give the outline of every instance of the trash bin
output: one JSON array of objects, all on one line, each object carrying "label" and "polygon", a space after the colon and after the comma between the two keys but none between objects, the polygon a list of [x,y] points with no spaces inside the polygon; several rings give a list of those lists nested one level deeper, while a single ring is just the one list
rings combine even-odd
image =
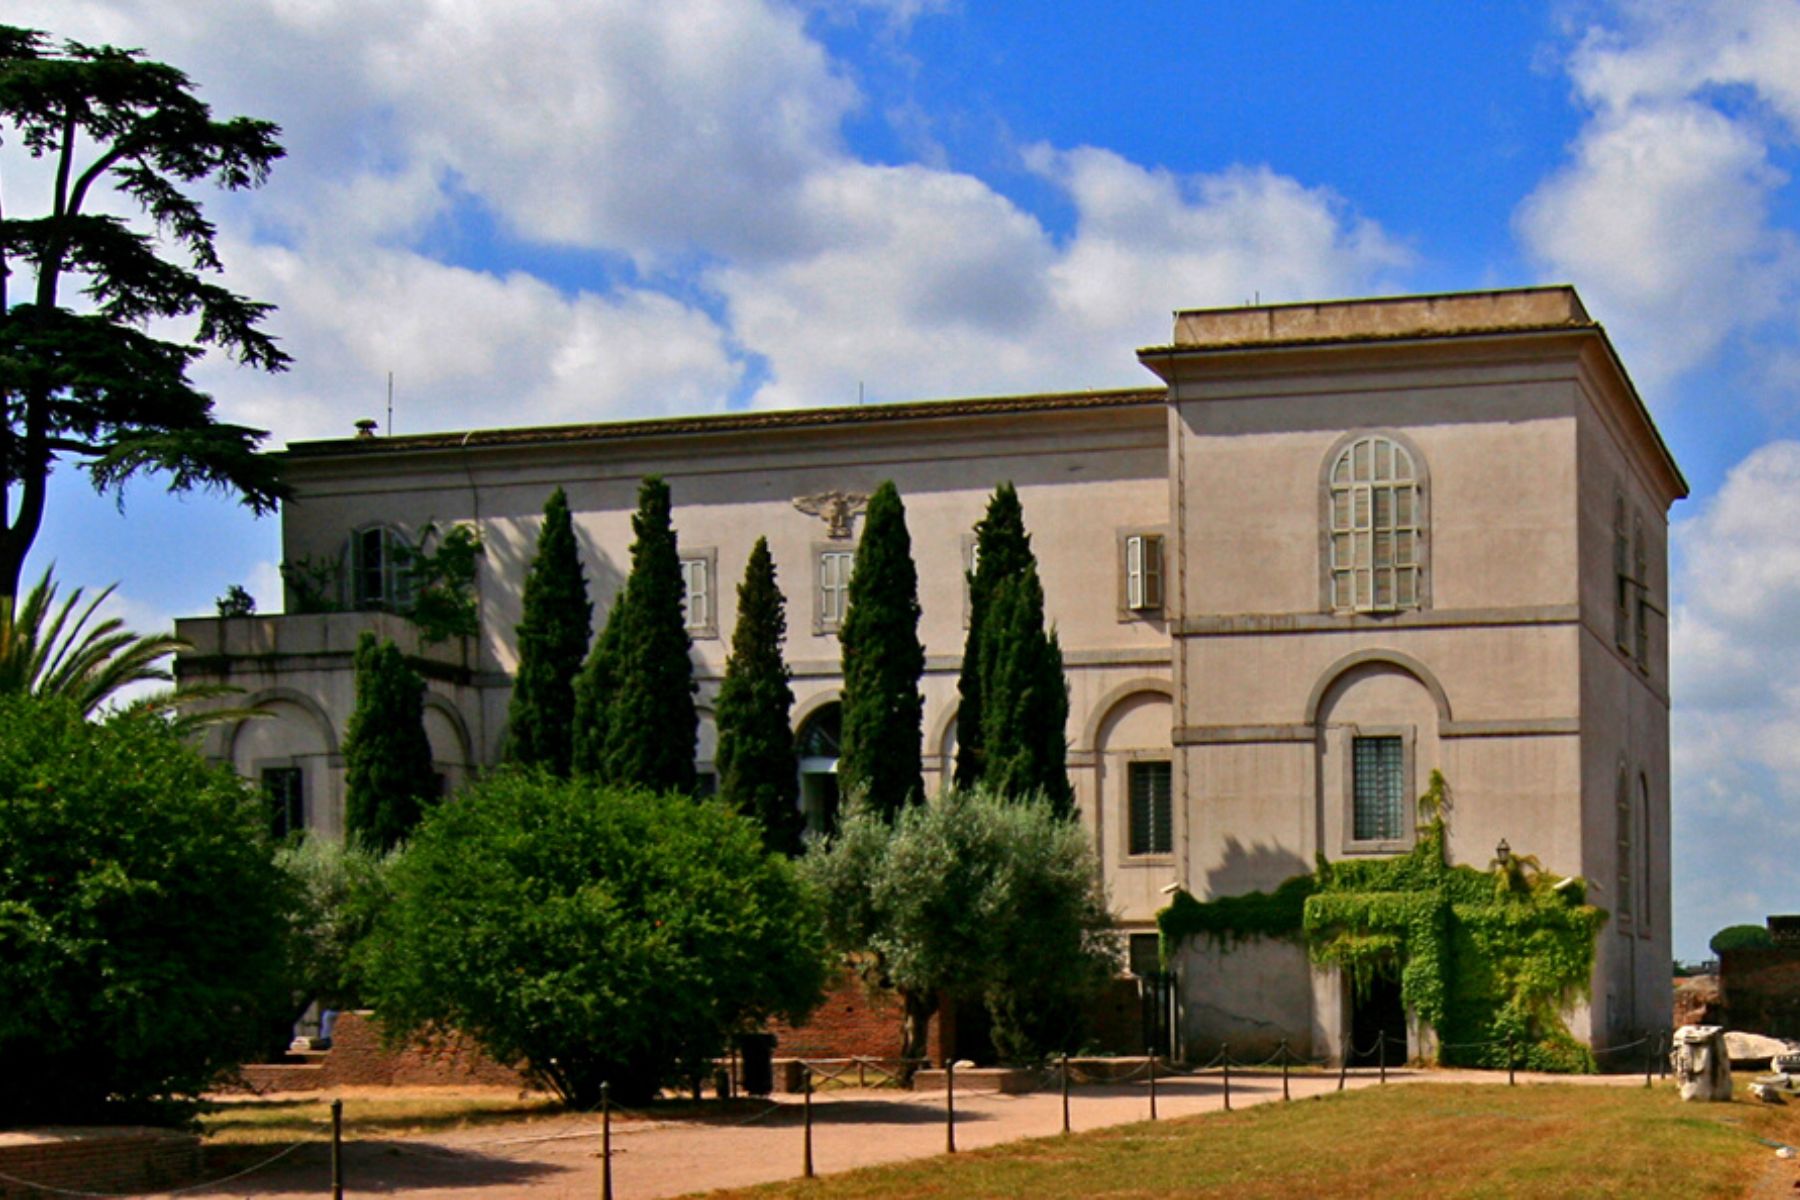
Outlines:
[{"label": "trash bin", "polygon": [[773,1052],[778,1040],[773,1033],[759,1032],[738,1035],[737,1042],[740,1059],[740,1088],[746,1095],[767,1096],[773,1092]]}]

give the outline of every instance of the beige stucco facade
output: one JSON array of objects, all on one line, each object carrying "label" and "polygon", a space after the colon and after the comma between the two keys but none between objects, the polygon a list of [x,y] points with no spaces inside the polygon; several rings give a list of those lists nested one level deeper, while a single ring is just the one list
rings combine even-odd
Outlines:
[{"label": "beige stucco facade", "polygon": [[[819,496],[867,493],[891,478],[903,493],[921,586],[927,785],[951,757],[971,531],[998,481],[1017,485],[1068,669],[1070,774],[1121,922],[1145,933],[1174,885],[1203,898],[1269,887],[1327,857],[1391,852],[1410,842],[1411,814],[1376,837],[1356,837],[1359,756],[1391,751],[1409,802],[1438,768],[1452,785],[1451,854],[1484,866],[1502,837],[1555,872],[1584,874],[1614,919],[1603,934],[1591,1008],[1575,1014],[1574,1031],[1604,1046],[1669,1020],[1666,512],[1686,488],[1602,332],[1567,288],[1177,314],[1172,344],[1139,352],[1164,385],[1151,389],[306,444],[289,449],[285,557],[343,565],[356,532],[381,525],[413,538],[428,524],[473,523],[486,546],[477,582],[481,635],[469,644],[421,649],[397,617],[355,612],[181,622],[186,675],[228,679],[277,715],[216,732],[210,751],[252,777],[271,765],[303,766],[306,823],[334,833],[342,828],[342,728],[351,706],[350,648],[362,627],[395,632],[419,653],[432,691],[427,732],[451,783],[497,760],[503,739],[522,583],[548,493],[568,492],[598,617],[624,580],[637,482],[652,473],[669,480],[682,556],[703,560],[707,588],[693,649],[702,710],[701,770],[711,765],[710,709],[724,665],[738,581],[755,538],[767,536],[787,598],[797,727],[836,698],[841,678],[822,557],[851,550],[860,524],[834,531]],[[1285,1040],[1314,1054],[1336,1053],[1347,1033],[1347,989],[1288,945],[1224,953],[1191,947],[1180,962],[1183,1032],[1190,1042]],[[1401,524],[1410,549],[1399,592],[1367,603],[1334,567],[1334,531],[1352,499],[1332,474],[1360,446],[1410,465]],[[1172,830],[1149,839],[1131,824],[1130,780],[1167,762]],[[1137,577],[1150,553],[1161,594]],[[355,606],[348,570],[339,570],[340,600]]]}]

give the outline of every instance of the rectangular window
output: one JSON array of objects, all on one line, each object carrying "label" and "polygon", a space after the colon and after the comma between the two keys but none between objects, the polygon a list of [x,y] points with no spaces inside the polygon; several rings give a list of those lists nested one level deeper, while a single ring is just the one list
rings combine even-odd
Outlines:
[{"label": "rectangular window", "polygon": [[818,554],[818,603],[820,632],[834,631],[839,627],[847,611],[848,591],[854,560],[854,552],[847,550],[824,550]]},{"label": "rectangular window", "polygon": [[1154,933],[1132,933],[1129,938],[1129,961],[1131,973],[1141,978],[1149,978],[1162,973],[1159,935]]},{"label": "rectangular window", "polygon": [[271,834],[277,841],[305,828],[303,774],[301,767],[265,767],[261,773],[261,783],[269,805]]},{"label": "rectangular window", "polygon": [[1635,586],[1634,654],[1640,668],[1648,669],[1648,580],[1647,559],[1641,518],[1635,522],[1633,542],[1633,567]]},{"label": "rectangular window", "polygon": [[1633,646],[1632,619],[1633,597],[1633,585],[1625,503],[1622,495],[1616,495],[1615,500],[1613,554],[1615,578],[1615,600],[1614,627],[1615,643],[1619,650],[1629,653]]},{"label": "rectangular window", "polygon": [[684,585],[684,602],[685,625],[690,632],[710,630],[713,626],[710,559],[703,557],[683,558],[680,563]]},{"label": "rectangular window", "polygon": [[1399,736],[1354,737],[1352,750],[1353,796],[1353,841],[1396,841],[1404,838],[1405,792],[1405,740]]},{"label": "rectangular window", "polygon": [[1172,775],[1170,762],[1145,761],[1128,763],[1128,784],[1130,817],[1129,850],[1130,855],[1171,854],[1173,847],[1172,822]]},{"label": "rectangular window", "polygon": [[1125,538],[1125,560],[1126,608],[1136,611],[1160,611],[1164,604],[1163,573],[1163,538],[1157,535],[1135,534]]}]

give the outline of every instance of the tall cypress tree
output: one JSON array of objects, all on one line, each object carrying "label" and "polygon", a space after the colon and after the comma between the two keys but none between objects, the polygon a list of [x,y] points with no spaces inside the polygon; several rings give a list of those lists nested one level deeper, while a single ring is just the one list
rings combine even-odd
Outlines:
[{"label": "tall cypress tree", "polygon": [[558,486],[546,503],[535,555],[524,584],[521,621],[517,628],[519,664],[509,707],[507,758],[519,764],[542,766],[561,778],[570,772],[575,701],[574,682],[591,639],[592,610],[565,492]]},{"label": "tall cypress tree", "polygon": [[992,595],[997,584],[1035,566],[1016,488],[1008,481],[997,486],[983,519],[976,524],[976,566],[969,578],[969,624],[958,687],[956,782],[960,787],[972,787],[982,779],[985,768],[983,714],[982,642]]},{"label": "tall cypress tree", "polygon": [[612,782],[663,791],[693,792],[696,784],[695,758],[698,724],[689,637],[684,614],[684,588],[667,484],[658,477],[647,477],[640,488],[638,509],[633,518],[632,567],[615,621],[622,622],[616,645],[616,677],[607,715],[601,776]]},{"label": "tall cypress tree", "polygon": [[344,742],[346,773],[346,833],[352,841],[384,853],[403,841],[420,819],[425,807],[436,800],[439,786],[423,721],[424,682],[407,664],[392,640],[378,641],[371,632],[361,634],[354,655],[356,701]]},{"label": "tall cypress tree", "polygon": [[1067,772],[1066,724],[1068,715],[1068,695],[1059,643],[1054,633],[1045,630],[1043,593],[1034,562],[1021,572],[998,582],[990,596],[981,658],[984,764],[980,782],[1000,795],[1021,796],[1036,792],[1046,797],[1059,817],[1073,814],[1073,793]]},{"label": "tall cypress tree", "polygon": [[717,701],[718,745],[716,756],[722,796],[742,812],[758,818],[766,847],[792,856],[801,853],[804,818],[798,806],[798,786],[790,713],[793,702],[789,670],[781,652],[786,630],[784,598],[777,585],[776,570],[765,538],[759,538],[753,547],[738,594],[737,614],[731,649]]},{"label": "tall cypress tree", "polygon": [[916,573],[901,497],[891,481],[882,483],[869,500],[848,592],[848,607],[841,626],[843,690],[842,707],[842,746],[837,770],[845,794],[860,794],[866,804],[890,819],[905,805],[922,800],[922,698],[918,689],[925,658],[917,631],[920,614]]},{"label": "tall cypress tree", "polygon": [[626,595],[622,590],[615,598],[602,631],[595,641],[573,682],[573,727],[571,733],[571,770],[574,775],[603,776],[609,714],[617,682],[619,647],[625,623],[622,616]]}]

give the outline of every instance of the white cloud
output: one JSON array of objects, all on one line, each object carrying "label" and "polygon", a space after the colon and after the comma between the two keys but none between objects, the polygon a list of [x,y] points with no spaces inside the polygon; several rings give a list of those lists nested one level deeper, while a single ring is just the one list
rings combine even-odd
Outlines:
[{"label": "white cloud", "polygon": [[199,381],[219,395],[230,395],[232,418],[276,431],[281,439],[348,436],[356,418],[381,416],[388,371],[396,377],[396,433],[512,424],[578,422],[718,410],[737,386],[743,368],[731,356],[722,330],[705,314],[654,290],[568,296],[526,274],[499,276],[442,264],[411,251],[367,249],[355,260],[297,250],[232,245],[230,270],[237,286],[279,304],[286,347],[303,366],[292,377],[256,375],[219,362],[210,363]]},{"label": "white cloud", "polygon": [[771,377],[756,399],[767,404],[845,403],[865,381],[880,398],[1151,383],[1133,355],[1135,347],[1167,340],[1172,309],[1244,301],[1258,292],[1265,301],[1365,292],[1410,261],[1410,254],[1372,222],[1355,217],[1338,197],[1263,168],[1232,168],[1214,175],[1183,177],[1147,169],[1092,146],[1061,152],[1041,145],[1028,151],[1027,164],[1066,191],[1078,214],[1074,235],[1059,245],[1039,222],[972,177],[920,167],[882,168],[849,165],[815,178],[804,203],[811,223],[832,236],[818,251],[772,267],[721,269],[710,280],[727,298],[733,327],[769,364]]},{"label": "white cloud", "polygon": [[1572,146],[1568,163],[1541,183],[1516,213],[1515,226],[1524,247],[1546,273],[1577,283],[1600,319],[1611,322],[1640,381],[1656,397],[1666,381],[1713,356],[1728,339],[1788,311],[1800,278],[1800,243],[1770,220],[1771,201],[1788,179],[1770,163],[1770,146],[1800,132],[1800,85],[1791,68],[1800,47],[1800,5],[1718,0],[1699,4],[1626,4],[1616,28],[1590,30],[1569,61],[1570,75],[1591,116]]},{"label": "white cloud", "polygon": [[1800,441],[1779,441],[1762,446],[1732,470],[1718,494],[1699,514],[1674,527],[1681,563],[1671,621],[1672,689],[1679,707],[1672,725],[1676,870],[1684,901],[1677,914],[1677,948],[1698,948],[1723,924],[1758,920],[1769,912],[1800,911],[1800,887],[1781,848],[1800,839],[1800,548],[1792,532],[1800,526]]}]

